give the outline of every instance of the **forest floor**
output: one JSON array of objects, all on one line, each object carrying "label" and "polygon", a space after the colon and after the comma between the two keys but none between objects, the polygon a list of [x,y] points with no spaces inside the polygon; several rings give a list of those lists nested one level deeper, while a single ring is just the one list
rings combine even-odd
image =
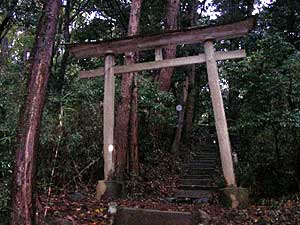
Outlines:
[{"label": "forest floor", "polygon": [[[246,209],[241,210],[231,209],[226,209],[216,202],[214,203],[201,204],[183,203],[168,203],[164,198],[151,198],[147,196],[136,198],[138,199],[130,198],[115,201],[119,207],[120,206],[139,208],[155,209],[169,211],[182,211],[191,212],[195,210],[201,210],[207,213],[209,224],[229,225],[254,224],[265,225],[269,224],[288,225],[300,225],[300,196],[294,195],[289,198],[278,200],[267,200],[262,204],[253,204]],[[110,224],[111,217],[108,211],[108,201],[97,201],[94,196],[94,194],[84,194],[76,192],[77,193],[64,193],[53,195],[47,212],[48,224],[76,225],[79,224],[102,225],[106,225]],[[46,200],[42,195],[42,206],[46,206]],[[95,189],[89,191],[89,193],[93,193]]]},{"label": "forest floor", "polygon": [[[127,190],[130,190],[126,198],[115,201],[118,206],[123,206],[127,207],[153,209],[167,211],[172,211],[191,212],[200,211],[205,213],[207,217],[207,224],[226,225],[258,224],[261,225],[275,224],[282,225],[300,225],[300,193],[279,199],[267,199],[254,202],[246,209],[228,209],[223,207],[218,200],[218,195],[214,195],[210,203],[200,204],[189,202],[171,203],[170,199],[175,193],[179,177],[175,174],[179,171],[172,171],[168,157],[163,157],[162,166],[153,165],[143,169],[143,173],[147,174],[147,178],[135,179],[127,184]],[[93,225],[107,225],[111,224],[111,217],[108,211],[110,201],[106,200],[99,201],[95,199],[95,187],[83,187],[80,191],[68,193],[64,191],[57,191],[51,195],[50,202],[46,195],[39,196],[40,203],[38,209],[42,218],[47,208],[46,224],[76,225],[80,224]]]}]

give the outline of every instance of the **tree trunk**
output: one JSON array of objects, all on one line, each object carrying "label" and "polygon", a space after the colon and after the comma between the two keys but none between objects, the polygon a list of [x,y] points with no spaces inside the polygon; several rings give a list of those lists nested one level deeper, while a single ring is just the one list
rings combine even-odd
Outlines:
[{"label": "tree trunk", "polygon": [[130,143],[129,141],[130,147],[130,165],[129,170],[130,168],[130,173],[134,175],[139,175],[139,162],[138,141],[138,83],[136,75],[134,78],[134,85],[132,93],[131,111],[130,120],[130,130],[131,128],[130,137]]},{"label": "tree trunk", "polygon": [[30,73],[31,77],[28,90],[28,95],[24,106],[20,114],[20,119],[18,128],[17,143],[12,195],[11,225],[29,225],[34,224],[34,203],[33,199],[34,189],[35,166],[36,164],[35,159],[37,144],[38,144],[40,123],[43,109],[49,74],[49,69],[51,62],[52,55],[57,23],[59,15],[60,5],[60,0],[54,0],[45,2],[42,15],[39,22],[36,39],[33,60]]},{"label": "tree trunk", "polygon": [[[194,113],[195,101],[195,94],[196,90],[195,86],[195,82],[196,64],[189,66],[189,70],[190,68],[188,79],[189,77],[188,93],[185,112],[185,118],[184,135],[184,139],[187,141],[189,139],[193,126]],[[195,26],[199,16],[197,12],[198,7],[200,4],[204,4],[206,3],[201,3],[197,0],[193,0],[191,3],[190,7],[188,8],[189,20],[189,24],[191,27]],[[193,50],[193,54],[195,54]]]},{"label": "tree trunk", "polygon": [[184,139],[188,139],[192,130],[193,126],[194,111],[195,103],[195,90],[196,92],[195,85],[195,69],[196,71],[195,65],[192,65],[190,69],[189,78],[189,87],[187,100],[186,107],[186,115],[185,122],[184,135]]},{"label": "tree trunk", "polygon": [[[169,30],[175,30],[178,28],[177,23],[178,11],[179,13],[180,0],[169,0],[167,1],[166,10],[166,29]],[[170,67],[166,68],[162,68],[159,75],[158,80],[161,92],[162,91],[169,91],[171,84],[171,80],[174,68]],[[176,45],[170,45],[165,48],[164,49],[164,59],[171,59],[175,57],[176,55]]]},{"label": "tree trunk", "polygon": [[172,146],[172,151],[173,153],[177,153],[179,149],[182,133],[183,128],[184,124],[185,110],[186,102],[188,93],[189,85],[189,80],[188,76],[186,76],[186,80],[184,81],[183,88],[183,92],[181,98],[180,105],[182,106],[182,110],[178,112],[178,123],[177,128],[175,133],[175,137]]},{"label": "tree trunk", "polygon": [[[67,0],[69,1],[66,1],[66,5],[64,8],[63,28],[62,32],[63,34],[64,43],[69,43],[71,38],[70,29],[70,18],[71,4],[71,0]],[[63,96],[63,91],[65,84],[65,76],[68,63],[69,55],[69,49],[65,47],[64,52],[60,65],[59,78],[59,90]]]},{"label": "tree trunk", "polygon": [[7,61],[9,53],[9,46],[8,39],[5,37],[4,37],[1,42],[0,45],[0,72],[2,68],[7,67]]},{"label": "tree trunk", "polygon": [[[134,73],[122,74],[121,91],[121,101],[118,107],[116,121],[115,131],[116,161],[116,175],[118,179],[123,179],[123,175],[125,171],[127,155],[128,145],[128,139],[130,131],[129,128],[130,115],[131,111],[130,108],[132,100],[133,81]],[[132,36],[138,34],[140,14],[142,1],[143,0],[133,0],[132,3],[128,31],[128,36]],[[131,64],[135,63],[136,54],[132,52],[125,54],[125,64]],[[132,124],[132,129],[135,129],[133,125]],[[131,112],[134,113],[134,111]]]}]

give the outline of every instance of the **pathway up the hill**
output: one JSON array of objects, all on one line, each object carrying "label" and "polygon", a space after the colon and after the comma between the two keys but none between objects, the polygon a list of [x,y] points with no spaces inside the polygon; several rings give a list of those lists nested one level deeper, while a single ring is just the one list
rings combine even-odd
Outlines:
[{"label": "pathway up the hill", "polygon": [[179,181],[179,190],[175,196],[178,200],[186,200],[190,199],[193,200],[197,199],[202,202],[208,202],[213,192],[216,188],[213,183],[213,178],[215,174],[218,156],[217,151],[217,145],[207,141],[204,144],[199,141],[192,145],[190,153],[186,161],[183,166],[183,169],[181,177]]}]

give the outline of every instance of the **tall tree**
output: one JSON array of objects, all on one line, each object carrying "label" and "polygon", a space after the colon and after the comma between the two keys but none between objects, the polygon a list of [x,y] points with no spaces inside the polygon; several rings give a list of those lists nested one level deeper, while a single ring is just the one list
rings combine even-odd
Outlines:
[{"label": "tall tree", "polygon": [[182,135],[182,132],[184,125],[185,110],[187,98],[188,97],[189,81],[189,76],[187,76],[186,75],[185,80],[183,83],[183,89],[181,97],[180,102],[181,109],[177,109],[178,117],[178,121],[177,128],[175,132],[175,136],[172,145],[172,152],[174,153],[178,152]]},{"label": "tall tree", "polygon": [[[180,4],[180,0],[167,0],[166,11],[166,29],[169,30],[176,30],[178,27],[178,16]],[[169,91],[171,84],[171,80],[174,68],[170,67],[166,68],[161,69],[158,79],[161,91]],[[176,45],[170,45],[165,48],[164,49],[164,53],[163,55],[164,59],[170,59],[175,57],[176,55]]]},{"label": "tall tree", "polygon": [[[126,156],[128,149],[128,136],[132,137],[130,139],[136,138],[137,133],[135,129],[136,129],[137,123],[131,124],[131,132],[130,129],[129,123],[130,121],[130,117],[132,118],[131,120],[135,121],[137,117],[137,110],[133,110],[131,115],[131,103],[133,102],[137,104],[136,97],[134,99],[132,98],[134,85],[133,81],[136,74],[132,73],[128,73],[122,75],[121,90],[121,101],[118,107],[117,112],[115,131],[116,159],[116,176],[122,179],[125,169],[127,156]],[[129,23],[128,32],[128,36],[132,36],[137,34],[139,29],[139,24],[141,8],[142,0],[133,0],[132,2]],[[133,51],[125,54],[125,64],[133,64],[136,60],[136,55]],[[133,109],[138,106],[134,105]],[[128,135],[130,132],[133,135]],[[132,142],[135,143],[136,139]]]},{"label": "tall tree", "polygon": [[34,203],[33,199],[34,191],[34,187],[35,167],[36,163],[35,159],[38,141],[39,139],[39,131],[49,75],[49,69],[51,62],[55,37],[61,2],[58,0],[44,2],[43,11],[38,26],[35,44],[34,55],[30,71],[30,79],[27,98],[20,112],[20,119],[18,129],[17,142],[12,195],[11,225],[29,225],[34,224]]},{"label": "tall tree", "polygon": [[[184,133],[184,137],[186,140],[188,139],[193,126],[194,113],[195,103],[196,90],[195,85],[196,65],[191,65],[189,68],[189,72],[188,77],[189,75],[188,93],[185,110],[186,111],[185,116]],[[199,14],[198,14],[197,10],[199,9],[203,10],[206,1],[200,2],[197,0],[191,0],[189,1],[188,2],[188,6],[186,12],[187,16],[186,23],[191,27],[196,26],[199,18],[203,15]],[[190,51],[194,54],[197,54],[195,53],[194,49]]]}]

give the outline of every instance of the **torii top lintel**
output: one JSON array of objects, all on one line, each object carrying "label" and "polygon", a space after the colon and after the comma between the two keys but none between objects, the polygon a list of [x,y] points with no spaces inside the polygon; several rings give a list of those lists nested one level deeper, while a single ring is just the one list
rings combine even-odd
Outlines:
[{"label": "torii top lintel", "polygon": [[95,42],[71,44],[67,46],[72,56],[76,58],[85,58],[102,56],[110,52],[117,54],[121,54],[127,52],[134,52],[162,47],[168,45],[173,44],[175,45],[184,44],[201,43],[207,40],[221,40],[235,38],[245,36],[253,27],[255,23],[255,17],[251,17],[239,22],[222,25],[203,27],[196,27],[183,30],[178,30],[166,32],[162,34],[147,36],[135,36],[117,40],[109,41]]}]

